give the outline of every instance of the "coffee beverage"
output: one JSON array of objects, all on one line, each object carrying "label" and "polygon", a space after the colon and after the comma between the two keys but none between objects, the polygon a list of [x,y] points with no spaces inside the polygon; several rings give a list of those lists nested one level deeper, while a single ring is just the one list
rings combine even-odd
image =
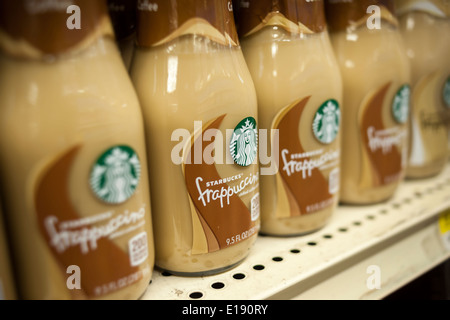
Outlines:
[{"label": "coffee beverage", "polygon": [[0,300],[13,300],[17,299],[17,293],[15,285],[14,277],[12,269],[12,262],[8,238],[4,224],[3,219],[3,214],[0,202]]},{"label": "coffee beverage", "polygon": [[240,48],[234,23],[231,0],[197,0],[175,1],[156,0],[151,2],[138,1],[137,46],[131,69],[131,75],[143,109],[147,135],[147,148],[149,161],[156,254],[156,266],[171,273],[192,276],[216,273],[233,267],[247,256],[256,238],[259,228],[259,197],[257,101],[253,83]]},{"label": "coffee beverage", "polygon": [[239,11],[239,32],[242,49],[257,91],[259,120],[260,128],[272,133],[271,143],[268,148],[268,154],[274,158],[275,170],[261,175],[261,233],[283,236],[305,234],[316,230],[324,226],[336,208],[339,197],[340,153],[340,129],[342,98],[342,82],[339,68],[330,43],[325,20],[323,0],[313,2],[304,0],[289,1],[283,0],[241,0]]},{"label": "coffee beverage", "polygon": [[23,299],[137,299],[145,292],[151,279],[154,256],[150,200],[143,120],[137,97],[114,40],[113,31],[105,1],[79,0],[69,1],[0,1],[0,121],[0,187],[17,268],[18,287]]},{"label": "coffee beverage", "polygon": [[366,204],[380,202],[393,196],[405,175],[408,156],[410,73],[409,64],[398,27],[393,1],[376,0],[326,0],[326,11],[328,24],[330,28],[330,36],[341,71],[344,85],[344,110],[342,120],[342,167],[340,200],[345,203]]},{"label": "coffee beverage", "polygon": [[449,151],[447,147],[449,143],[450,103],[450,2],[442,0],[419,1],[415,0],[396,1],[400,24],[400,28],[406,48],[411,67],[411,85],[412,89],[411,102],[411,119],[410,156],[406,176],[410,178],[423,178],[435,175],[441,172],[448,161]]}]

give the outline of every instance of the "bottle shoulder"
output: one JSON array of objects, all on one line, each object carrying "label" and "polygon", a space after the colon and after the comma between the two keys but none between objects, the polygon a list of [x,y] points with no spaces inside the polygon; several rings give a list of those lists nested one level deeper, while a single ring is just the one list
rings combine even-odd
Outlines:
[{"label": "bottle shoulder", "polygon": [[17,98],[20,103],[16,105],[26,108],[35,106],[43,110],[54,100],[58,100],[62,106],[75,105],[81,100],[89,108],[94,109],[117,106],[119,110],[121,105],[139,106],[133,86],[115,42],[109,38],[102,38],[85,50],[76,54],[44,61],[40,60],[30,60],[13,57],[0,53],[0,101],[12,106],[10,102]]},{"label": "bottle shoulder", "polygon": [[341,59],[349,60],[353,59],[369,62],[374,59],[381,61],[379,62],[401,59],[406,59],[406,49],[399,30],[395,29],[384,28],[379,30],[370,30],[365,28],[361,28],[350,32],[344,32],[332,33],[330,37],[332,45],[337,57]]}]

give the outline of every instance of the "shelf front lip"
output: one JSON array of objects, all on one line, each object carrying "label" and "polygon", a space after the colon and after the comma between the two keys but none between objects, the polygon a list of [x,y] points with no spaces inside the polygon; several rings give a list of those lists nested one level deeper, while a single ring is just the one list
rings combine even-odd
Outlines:
[{"label": "shelf front lip", "polygon": [[[425,258],[419,261],[408,260],[408,265],[402,267],[401,261],[394,261],[392,265],[398,264],[394,270],[385,273],[386,267],[380,266],[382,279],[389,278],[389,282],[383,282],[380,287],[371,289],[360,285],[359,291],[355,290],[338,295],[332,293],[323,288],[327,285],[329,289],[334,288],[337,281],[340,285],[354,283],[352,272],[356,269],[365,270],[372,265],[371,261],[379,261],[384,256],[394,258],[406,253],[402,250],[409,244],[416,245],[413,251],[417,252],[421,249],[417,245],[432,234],[437,236],[437,221],[434,215],[407,229],[402,229],[395,232],[370,246],[365,249],[357,250],[341,260],[332,261],[329,267],[315,273],[307,278],[301,279],[293,286],[297,289],[287,288],[272,296],[263,298],[268,300],[277,299],[303,299],[307,300],[316,299],[326,300],[341,299],[364,300],[378,300],[384,298],[438,265],[450,258],[450,253],[443,248],[439,249],[440,254],[429,259]],[[323,287],[320,292],[317,288],[319,286]],[[342,278],[338,281],[334,280],[336,277]],[[365,280],[358,279],[360,283]]]},{"label": "shelf front lip", "polygon": [[[190,278],[172,276],[166,277],[156,270],[151,284],[142,299],[147,300],[194,300],[188,296],[193,292],[199,292],[204,300],[249,300],[310,298],[303,293],[317,286],[326,284],[328,280],[345,271],[340,269],[344,265],[349,268],[360,263],[361,259],[389,252],[397,242],[417,234],[425,228],[436,227],[439,213],[450,207],[450,165],[438,176],[430,179],[405,181],[391,200],[372,206],[340,206],[329,224],[321,230],[309,235],[291,238],[282,238],[259,236],[250,254],[245,261],[233,269],[224,273],[208,277]],[[449,252],[442,247],[439,258],[432,261],[425,261],[423,266],[409,275],[406,281],[410,281],[450,257]],[[384,291],[375,291],[371,294],[359,292],[347,299],[380,299],[406,283],[392,279],[392,283],[399,284]],[[217,282],[223,283],[224,289],[213,289],[210,285]],[[314,296],[318,299],[333,299],[333,295],[327,295],[325,291],[322,296]],[[232,276],[240,272],[245,275],[244,279],[236,280]],[[350,231],[346,233],[337,232],[342,226],[349,227]],[[264,270],[258,271],[252,268],[256,265],[264,265]],[[272,257],[282,256],[284,261],[274,262]],[[352,226],[353,221],[363,221],[362,226]],[[334,238],[325,240],[322,235],[332,234]],[[289,253],[292,248],[300,250],[299,254]],[[366,219],[371,215],[375,217],[373,222]],[[319,243],[316,247],[309,246],[311,242]],[[416,193],[422,194],[418,199]],[[439,237],[438,230],[435,237]]]}]

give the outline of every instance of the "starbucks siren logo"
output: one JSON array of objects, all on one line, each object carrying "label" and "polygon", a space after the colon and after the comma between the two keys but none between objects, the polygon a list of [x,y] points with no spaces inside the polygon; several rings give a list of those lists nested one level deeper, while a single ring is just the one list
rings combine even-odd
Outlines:
[{"label": "starbucks siren logo", "polygon": [[129,199],[134,194],[140,179],[141,165],[137,155],[134,150],[127,146],[116,146],[109,149],[100,156],[92,168],[90,178],[90,185],[93,191],[98,198],[107,203],[116,204],[122,203]]},{"label": "starbucks siren logo", "polygon": [[236,164],[243,166],[247,166],[251,165],[254,161],[256,157],[258,144],[257,139],[257,129],[256,120],[252,117],[247,117],[238,124],[234,130],[232,138],[230,144],[230,149],[231,155]]},{"label": "starbucks siren logo", "polygon": [[408,120],[409,113],[410,99],[410,86],[408,85],[403,85],[399,90],[395,96],[393,102],[392,107],[392,111],[394,118],[398,123],[403,124]]},{"label": "starbucks siren logo", "polygon": [[445,105],[448,108],[450,108],[450,77],[448,77],[444,85],[443,93],[443,97]]},{"label": "starbucks siren logo", "polygon": [[328,100],[320,106],[315,115],[313,122],[313,131],[315,136],[321,143],[328,144],[332,143],[336,138],[338,134],[340,126],[340,110],[338,102],[335,100],[331,99]]}]

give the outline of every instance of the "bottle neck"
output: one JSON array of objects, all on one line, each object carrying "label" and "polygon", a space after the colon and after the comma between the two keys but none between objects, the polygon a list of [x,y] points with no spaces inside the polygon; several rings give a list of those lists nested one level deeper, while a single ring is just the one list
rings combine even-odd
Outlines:
[{"label": "bottle neck", "polygon": [[306,33],[310,34],[322,32],[326,30],[326,23],[324,11],[324,4],[323,0],[310,1],[304,0],[240,0],[239,15],[239,36],[242,37],[248,36],[267,26],[278,26],[283,28],[292,33]]},{"label": "bottle neck", "polygon": [[175,0],[171,1],[163,0],[138,0],[137,7],[137,45],[141,47],[151,47],[161,45],[187,34],[204,36],[224,45],[233,46],[238,46],[238,40],[233,13],[232,0]]},{"label": "bottle neck", "polygon": [[396,27],[398,26],[398,22],[396,16],[394,0],[325,0],[325,10],[329,28],[332,32],[349,30],[347,28],[358,28],[362,26],[366,27],[368,21],[371,17],[378,18],[387,22]]},{"label": "bottle neck", "polygon": [[0,1],[0,49],[12,55],[25,58],[40,59],[50,56],[58,56],[86,48],[100,37],[105,36],[114,36],[106,5],[106,0],[17,0],[13,1]]}]

